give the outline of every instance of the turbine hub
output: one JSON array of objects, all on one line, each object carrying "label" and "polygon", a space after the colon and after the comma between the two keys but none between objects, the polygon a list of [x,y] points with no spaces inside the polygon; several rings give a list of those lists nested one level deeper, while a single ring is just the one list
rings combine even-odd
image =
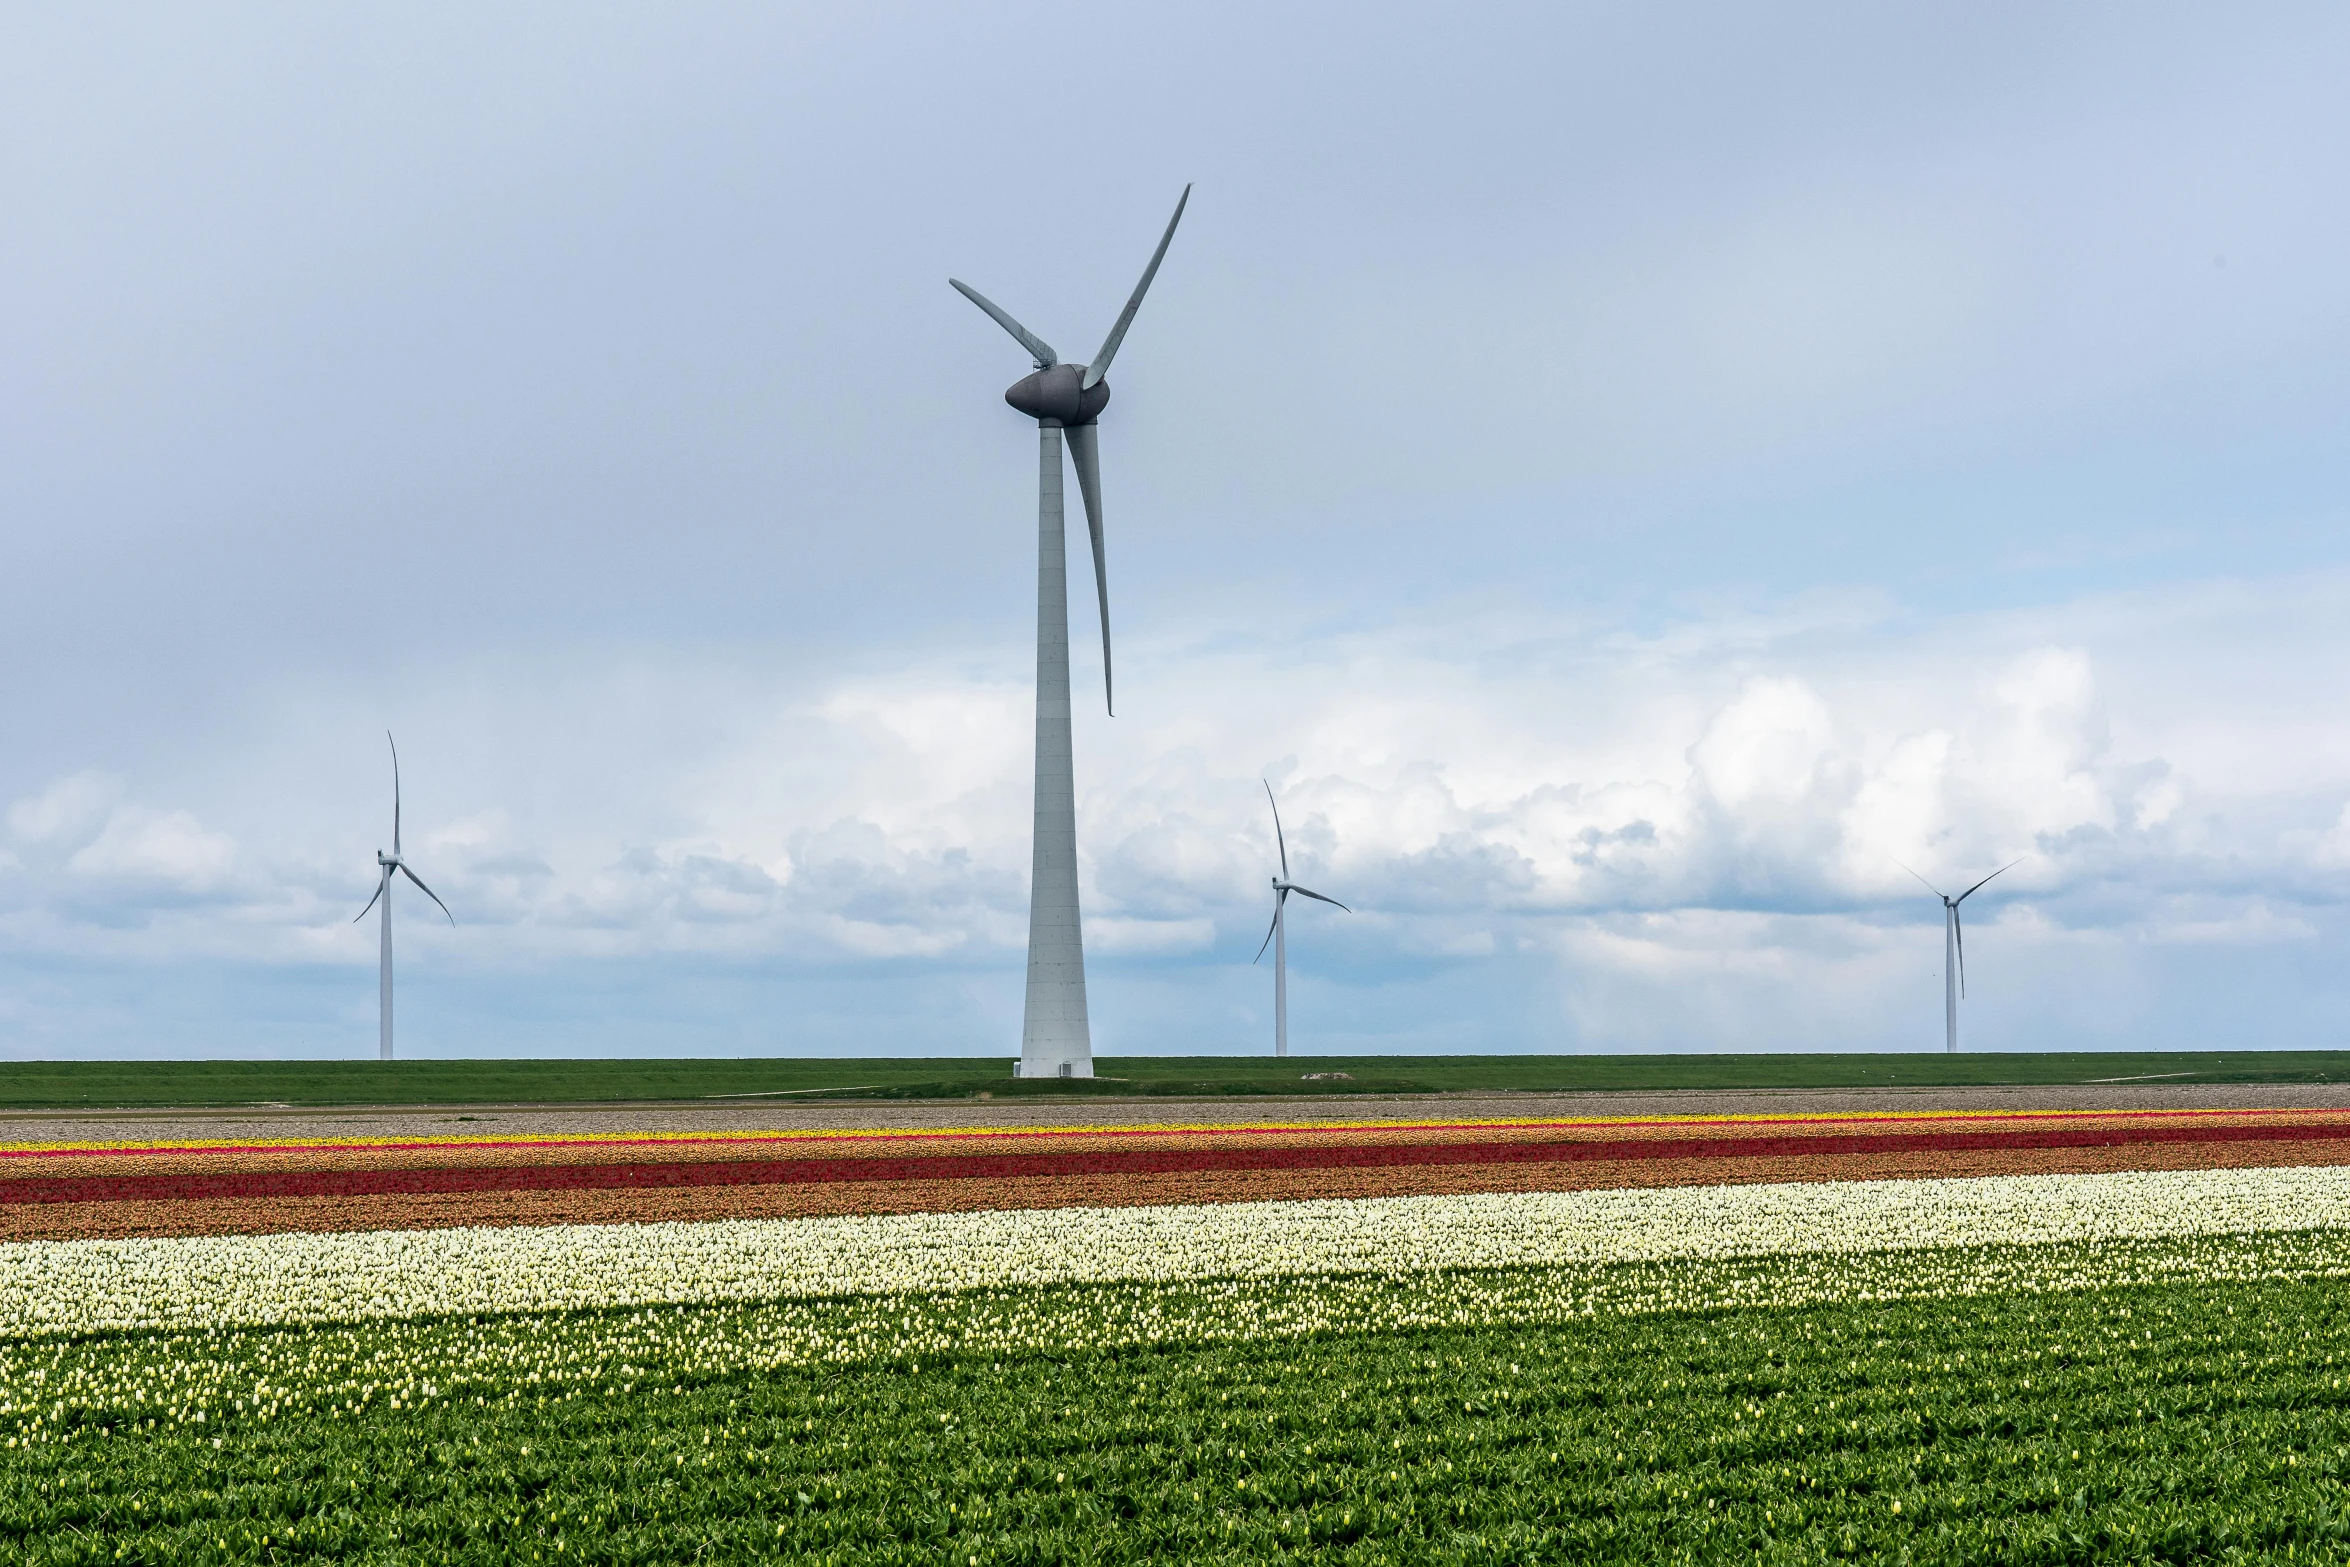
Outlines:
[{"label": "turbine hub", "polygon": [[1105,380],[1088,389],[1081,387],[1086,365],[1058,364],[1035,372],[1016,383],[1006,391],[1005,401],[1017,410],[1040,421],[1049,420],[1067,427],[1093,423],[1109,400],[1110,390]]}]

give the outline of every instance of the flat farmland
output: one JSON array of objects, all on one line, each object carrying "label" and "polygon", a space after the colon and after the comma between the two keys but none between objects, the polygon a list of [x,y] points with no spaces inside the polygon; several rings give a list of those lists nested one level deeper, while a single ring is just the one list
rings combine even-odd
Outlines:
[{"label": "flat farmland", "polygon": [[1937,1092],[1442,1099],[1286,1109],[1000,1104],[538,1110],[487,1121],[434,1114],[18,1118],[0,1158],[0,1554],[27,1561],[1818,1561],[2341,1560],[2350,1555],[2350,1109],[2325,1088],[2171,1083],[1950,1099]]}]

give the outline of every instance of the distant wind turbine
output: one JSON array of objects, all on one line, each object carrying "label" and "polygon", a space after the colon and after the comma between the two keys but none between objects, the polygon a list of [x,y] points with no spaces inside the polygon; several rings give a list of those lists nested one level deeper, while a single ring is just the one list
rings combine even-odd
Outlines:
[{"label": "distant wind turbine", "polygon": [[1153,256],[1090,365],[1061,363],[1054,349],[994,303],[957,279],[949,282],[1028,350],[1036,369],[1005,392],[1005,401],[1040,426],[1038,625],[1031,919],[1020,1076],[1093,1077],[1078,894],[1068,654],[1068,617],[1063,506],[1063,440],[1074,462],[1090,531],[1103,641],[1106,704],[1113,713],[1105,547],[1095,422],[1111,396],[1104,378],[1166,253],[1191,191],[1188,184]]},{"label": "distant wind turbine", "polygon": [[1287,1056],[1287,1023],[1285,933],[1285,902],[1292,892],[1350,911],[1338,901],[1291,882],[1286,857],[1286,849],[1276,802],[1267,781],[1265,788],[1272,808],[1282,875],[1271,880],[1275,904],[1271,928],[1252,964],[1263,957],[1266,944],[1272,945],[1275,956],[1275,1042],[1277,1059]]},{"label": "distant wind turbine", "polygon": [[1963,954],[1963,934],[1958,906],[1994,878],[2021,861],[2017,860],[2002,866],[1954,898],[1943,893],[1905,864],[1901,867],[1941,899],[1945,909],[1946,957],[1945,962],[1947,1053],[1958,1051],[1958,1003],[1964,993]]},{"label": "distant wind turbine", "polygon": [[388,856],[378,849],[379,883],[375,893],[354,923],[364,919],[366,913],[381,903],[379,999],[380,1018],[379,1059],[386,1062],[393,1060],[393,957],[391,915],[391,888],[395,872],[405,876],[438,905],[454,926],[454,919],[443,902],[409,868],[402,857],[400,790],[396,746],[387,730],[387,742],[391,744],[395,791],[393,850]]}]

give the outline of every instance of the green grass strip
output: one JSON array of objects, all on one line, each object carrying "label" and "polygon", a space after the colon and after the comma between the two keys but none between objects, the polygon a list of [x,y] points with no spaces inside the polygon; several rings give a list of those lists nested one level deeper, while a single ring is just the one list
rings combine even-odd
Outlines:
[{"label": "green grass strip", "polygon": [[2339,1561],[2350,1555],[2350,1285],[2334,1279],[2137,1285],[2069,1293],[1719,1309],[1033,1352],[726,1372],[591,1394],[581,1382],[522,1382],[514,1399],[301,1414],[20,1447],[0,1471],[0,1556],[31,1563],[272,1561],[1009,1563],[1320,1560],[1389,1563],[1907,1560],[1912,1562]]},{"label": "green grass strip", "polygon": [[2350,1051],[2246,1051],[2238,1052],[2143,1052],[1563,1055],[1097,1058],[1094,1080],[1012,1079],[1010,1057],[456,1060],[440,1061],[122,1061],[0,1063],[0,1108],[520,1104],[719,1100],[750,1104],[832,1096],[864,1099],[1053,1098],[1117,1095],[1198,1097],[1442,1092],[1971,1086],[2149,1081],[2185,1084],[2350,1082]]}]

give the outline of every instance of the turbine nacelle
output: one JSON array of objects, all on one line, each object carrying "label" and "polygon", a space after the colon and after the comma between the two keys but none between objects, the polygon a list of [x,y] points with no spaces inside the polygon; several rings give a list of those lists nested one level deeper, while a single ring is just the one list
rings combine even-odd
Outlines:
[{"label": "turbine nacelle", "polygon": [[1083,383],[1088,367],[1082,364],[1056,364],[1040,369],[1016,383],[1004,393],[1007,404],[1033,418],[1070,427],[1092,425],[1109,401],[1110,390],[1105,382],[1097,381],[1089,387]]}]

